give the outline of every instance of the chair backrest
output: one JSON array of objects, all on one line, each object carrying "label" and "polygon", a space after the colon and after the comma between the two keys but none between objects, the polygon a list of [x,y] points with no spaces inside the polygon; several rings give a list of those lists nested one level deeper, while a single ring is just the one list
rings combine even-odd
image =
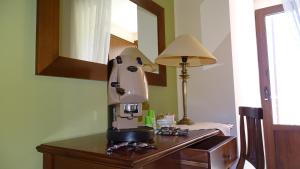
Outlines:
[{"label": "chair backrest", "polygon": [[[264,169],[264,151],[262,133],[261,125],[261,121],[263,118],[263,112],[262,108],[240,107],[239,106],[240,122],[240,137],[241,147],[240,158],[237,167],[237,169],[243,169],[245,161],[246,160],[250,162],[256,169]],[[244,125],[245,124],[244,120],[246,116],[247,132],[247,139],[248,137],[247,150],[246,147],[246,140],[245,133],[246,131]]]}]

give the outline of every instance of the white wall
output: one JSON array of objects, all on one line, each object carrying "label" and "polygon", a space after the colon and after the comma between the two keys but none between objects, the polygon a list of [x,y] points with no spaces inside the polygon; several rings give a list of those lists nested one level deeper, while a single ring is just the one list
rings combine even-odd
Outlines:
[{"label": "white wall", "polygon": [[254,0],[254,8],[257,9],[263,8],[275,5],[283,3],[282,2],[282,0]]},{"label": "white wall", "polygon": [[201,39],[201,31],[200,12],[200,7],[202,3],[205,0],[190,0],[186,1],[182,0],[175,0],[174,2],[175,22],[175,36],[177,36],[183,34],[190,33],[197,37],[199,39]]},{"label": "white wall", "polygon": [[[238,124],[239,124],[238,106],[260,107],[261,105],[259,87],[259,82],[258,63],[257,56],[256,35],[255,24],[254,5],[253,0],[230,0],[230,15],[231,29],[232,51],[233,60],[234,76],[235,95],[236,111],[237,112],[236,116]],[[244,169],[251,169],[253,168],[250,164],[246,162]],[[239,135],[239,127],[238,129],[238,137]]]},{"label": "white wall", "polygon": [[[259,78],[258,59],[257,50],[255,20],[255,9],[265,8],[266,7],[276,5],[281,3],[281,0],[242,0],[229,0],[230,4],[230,15],[231,31],[232,51],[233,61],[234,75],[235,97],[236,108],[238,109],[238,106],[260,107],[261,105],[260,93]],[[253,168],[249,163],[245,163],[245,169],[251,169]],[[239,124],[239,117],[237,113],[237,121]]]},{"label": "white wall", "polygon": [[[190,117],[196,121],[206,121],[229,122],[236,124],[238,114],[237,107],[242,106],[261,107],[259,84],[259,79],[258,62],[256,38],[255,19],[254,10],[280,4],[282,0],[221,0],[191,0],[187,1],[179,0],[175,0],[175,30],[176,36],[186,33],[192,34],[199,38],[202,42],[217,58],[222,65],[203,71],[197,67],[189,70],[191,77],[188,82],[188,112]],[[178,79],[178,95],[179,111],[182,112],[181,89],[181,83]],[[253,168],[247,162],[245,168]]]},{"label": "white wall", "polygon": [[[187,33],[194,35],[217,57],[219,66],[211,67],[210,69],[192,68],[189,69],[190,78],[188,81],[188,114],[193,120],[198,122],[209,121],[224,123],[231,123],[236,125],[235,112],[233,74],[232,65],[230,31],[229,2],[226,0],[190,0],[186,1],[180,0],[175,0],[175,30],[176,36]],[[179,96],[178,99],[179,112],[182,112],[181,82],[179,79],[177,84]],[[233,129],[233,134],[236,135],[236,128]]]},{"label": "white wall", "polygon": [[232,50],[234,70],[235,91],[236,105],[239,106],[250,106],[254,107],[261,106],[259,87],[258,59],[257,56],[256,33],[255,26],[254,5],[253,0],[230,0],[230,16],[231,28]]}]

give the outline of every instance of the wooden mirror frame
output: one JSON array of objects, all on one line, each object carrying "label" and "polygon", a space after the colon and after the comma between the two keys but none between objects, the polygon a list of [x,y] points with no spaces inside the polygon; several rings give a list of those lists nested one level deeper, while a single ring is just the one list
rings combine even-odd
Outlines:
[{"label": "wooden mirror frame", "polygon": [[[36,74],[39,75],[53,76],[95,80],[99,80],[103,81],[107,80],[107,66],[104,64],[90,62],[59,56],[59,21],[60,15],[59,4],[59,0],[37,0],[37,10],[36,55]],[[160,6],[151,0],[129,0],[131,1],[155,15],[157,16],[157,20],[158,24],[157,28],[158,32],[158,52],[161,53],[165,48],[165,32],[164,13],[164,9]],[[159,64],[159,73],[152,73],[146,72],[147,80],[150,85],[166,86],[166,67]]]}]

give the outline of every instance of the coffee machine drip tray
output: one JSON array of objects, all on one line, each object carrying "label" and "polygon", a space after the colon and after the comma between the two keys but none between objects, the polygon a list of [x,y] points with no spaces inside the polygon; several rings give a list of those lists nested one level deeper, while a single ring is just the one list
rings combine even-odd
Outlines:
[{"label": "coffee machine drip tray", "polygon": [[141,126],[141,127],[130,129],[108,129],[107,132],[107,138],[110,143],[110,144],[114,144],[122,142],[142,142],[149,143],[153,142],[154,134],[154,129],[150,127],[145,126]]}]

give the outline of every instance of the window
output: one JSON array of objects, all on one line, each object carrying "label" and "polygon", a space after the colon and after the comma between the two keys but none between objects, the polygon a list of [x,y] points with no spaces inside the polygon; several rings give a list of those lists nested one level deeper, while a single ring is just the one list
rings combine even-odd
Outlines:
[{"label": "window", "polygon": [[300,97],[300,74],[299,76],[300,68],[300,44],[299,33],[296,27],[292,16],[288,13],[278,13],[271,15],[267,16],[265,21],[266,25],[266,31],[268,48],[267,49],[268,53],[269,71],[271,97],[272,101],[273,123],[275,124],[298,125],[300,124],[299,95]]}]

